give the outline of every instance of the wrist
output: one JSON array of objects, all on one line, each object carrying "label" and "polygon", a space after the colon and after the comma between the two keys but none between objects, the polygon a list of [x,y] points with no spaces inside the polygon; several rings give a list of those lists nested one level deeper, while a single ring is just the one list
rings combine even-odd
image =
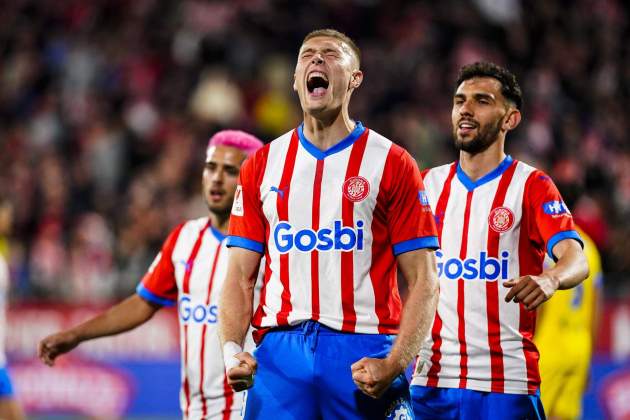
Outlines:
[{"label": "wrist", "polygon": [[235,357],[238,354],[243,352],[243,347],[233,341],[227,341],[223,346],[223,355],[225,370],[228,371],[233,368],[236,367],[240,364],[240,360]]},{"label": "wrist", "polygon": [[392,356],[392,354],[391,354],[387,356],[385,360],[389,368],[392,377],[395,377],[400,374],[404,372],[406,366],[404,366],[399,357]]},{"label": "wrist", "polygon": [[554,289],[554,291],[560,289],[561,283],[559,278],[552,272],[549,272],[545,273],[548,277],[552,286]]}]

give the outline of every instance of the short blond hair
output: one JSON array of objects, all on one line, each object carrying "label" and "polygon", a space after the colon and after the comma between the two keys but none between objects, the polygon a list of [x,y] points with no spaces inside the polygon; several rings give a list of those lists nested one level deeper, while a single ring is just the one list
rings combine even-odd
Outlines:
[{"label": "short blond hair", "polygon": [[358,66],[360,67],[361,58],[361,54],[360,50],[354,41],[350,37],[343,33],[334,29],[328,28],[323,29],[319,29],[312,31],[306,35],[302,43],[302,45],[310,39],[317,37],[328,37],[337,39],[347,44],[351,49],[354,54],[357,61]]}]

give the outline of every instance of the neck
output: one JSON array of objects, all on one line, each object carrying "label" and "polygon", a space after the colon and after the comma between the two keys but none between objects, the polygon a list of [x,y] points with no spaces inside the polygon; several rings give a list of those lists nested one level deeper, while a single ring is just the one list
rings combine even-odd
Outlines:
[{"label": "neck", "polygon": [[221,214],[210,211],[208,215],[212,226],[224,235],[227,235],[229,223],[230,213],[225,214]]},{"label": "neck", "polygon": [[326,150],[338,143],[350,134],[355,127],[355,122],[349,117],[348,112],[347,105],[343,105],[341,112],[337,112],[332,116],[327,118],[321,116],[317,116],[304,112],[304,126],[303,131],[306,138],[321,150]]},{"label": "neck", "polygon": [[466,175],[474,182],[493,170],[505,159],[506,155],[504,151],[504,138],[500,138],[484,151],[476,154],[471,154],[462,150],[460,151],[459,162],[460,166]]}]

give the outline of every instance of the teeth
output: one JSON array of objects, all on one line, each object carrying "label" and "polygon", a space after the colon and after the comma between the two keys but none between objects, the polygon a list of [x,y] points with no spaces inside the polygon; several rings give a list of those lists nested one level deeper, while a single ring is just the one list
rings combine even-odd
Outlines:
[{"label": "teeth", "polygon": [[475,126],[475,124],[468,122],[463,122],[459,124],[460,129],[461,128],[474,128]]},{"label": "teeth", "polygon": [[327,76],[323,73],[318,71],[313,71],[315,72],[311,72],[308,77],[308,80],[310,80],[315,77],[320,77],[324,79],[325,81],[329,81],[328,80]]}]

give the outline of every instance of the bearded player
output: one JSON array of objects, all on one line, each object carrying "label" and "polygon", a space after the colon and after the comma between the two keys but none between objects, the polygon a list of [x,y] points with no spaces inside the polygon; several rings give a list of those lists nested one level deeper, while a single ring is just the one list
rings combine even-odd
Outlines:
[{"label": "bearded player", "polygon": [[[588,267],[582,248],[582,241],[575,229],[572,217],[552,180],[544,173],[504,153],[506,134],[517,127],[521,119],[522,96],[514,74],[492,63],[475,63],[461,69],[453,98],[452,117],[453,133],[459,154],[459,161],[425,171],[423,177],[429,201],[435,214],[441,245],[437,255],[440,294],[430,339],[423,345],[413,378],[411,392],[415,416],[420,419],[539,419],[544,417],[539,391],[538,351],[533,341],[537,307],[552,296],[556,290],[574,288],[587,277]],[[557,261],[554,267],[542,270],[545,253]]]}]

